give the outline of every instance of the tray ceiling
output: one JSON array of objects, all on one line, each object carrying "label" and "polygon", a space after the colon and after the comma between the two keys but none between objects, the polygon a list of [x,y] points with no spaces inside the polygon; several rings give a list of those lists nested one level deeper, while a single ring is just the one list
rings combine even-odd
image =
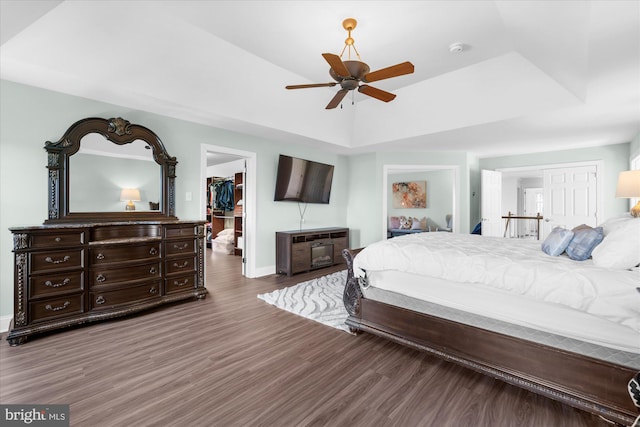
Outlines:
[{"label": "tray ceiling", "polygon": [[[377,150],[412,150],[467,151],[483,156],[573,148],[627,142],[640,133],[640,3],[635,1],[368,1],[255,1],[1,1],[0,78],[267,138],[305,144],[320,144],[337,152],[356,153]],[[415,73],[375,83],[378,88],[397,94],[396,100],[386,104],[357,93],[333,111],[323,109],[338,88],[323,88],[286,91],[284,85],[332,81],[321,52],[341,53],[346,34],[340,23],[349,16],[359,20],[352,35],[363,60],[374,70],[409,60],[415,65]],[[463,53],[449,53],[449,46],[457,41],[466,45]]]}]

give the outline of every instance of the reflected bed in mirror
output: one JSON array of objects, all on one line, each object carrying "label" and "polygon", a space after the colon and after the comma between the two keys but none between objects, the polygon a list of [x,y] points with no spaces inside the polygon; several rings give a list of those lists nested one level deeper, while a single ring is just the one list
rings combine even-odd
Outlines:
[{"label": "reflected bed in mirror", "polygon": [[102,220],[117,221],[175,219],[175,174],[176,158],[168,155],[159,137],[146,127],[131,124],[122,118],[103,119],[99,118],[87,118],[74,123],[58,142],[46,142],[45,147],[48,153],[49,185],[49,215],[45,223],[60,222],[76,222]]}]

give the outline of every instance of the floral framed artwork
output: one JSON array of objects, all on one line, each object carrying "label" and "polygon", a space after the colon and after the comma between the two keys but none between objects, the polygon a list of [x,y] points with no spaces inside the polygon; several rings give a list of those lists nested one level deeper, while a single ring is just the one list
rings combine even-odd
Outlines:
[{"label": "floral framed artwork", "polygon": [[427,198],[426,195],[426,181],[413,181],[411,182],[398,182],[392,184],[392,188],[393,208],[426,208],[427,204],[426,203]]}]

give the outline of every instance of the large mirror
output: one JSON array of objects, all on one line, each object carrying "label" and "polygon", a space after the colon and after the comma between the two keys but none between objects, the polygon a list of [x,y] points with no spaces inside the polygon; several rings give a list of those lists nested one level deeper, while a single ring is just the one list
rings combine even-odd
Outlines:
[{"label": "large mirror", "polygon": [[[69,212],[120,212],[132,210],[139,211],[159,210],[159,203],[161,196],[161,171],[154,159],[152,149],[145,141],[136,140],[126,145],[115,145],[98,133],[90,133],[81,138],[79,151],[74,155],[69,166]],[[127,196],[133,196],[131,201]]]},{"label": "large mirror", "polygon": [[59,141],[46,143],[45,148],[48,152],[49,186],[49,217],[45,223],[108,220],[147,220],[175,218],[175,204],[174,187],[176,158],[169,156],[157,135],[143,126],[133,125],[121,118],[104,119],[88,117],[73,124]]}]

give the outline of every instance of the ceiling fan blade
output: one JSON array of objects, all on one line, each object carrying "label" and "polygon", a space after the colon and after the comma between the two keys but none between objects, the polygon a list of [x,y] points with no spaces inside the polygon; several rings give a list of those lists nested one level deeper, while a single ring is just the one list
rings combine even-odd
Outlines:
[{"label": "ceiling fan blade", "polygon": [[407,61],[402,63],[378,70],[367,74],[363,77],[363,81],[368,82],[372,82],[390,78],[413,73],[414,71],[414,65],[410,62]]},{"label": "ceiling fan blade", "polygon": [[351,75],[344,63],[342,61],[340,57],[334,54],[328,53],[323,53],[322,55],[336,74],[341,77],[346,78],[351,77]]},{"label": "ceiling fan blade", "polygon": [[330,102],[325,108],[326,109],[333,109],[337,107],[349,91],[348,89],[340,89],[336,94]]},{"label": "ceiling fan blade", "polygon": [[332,82],[328,83],[311,84],[293,85],[289,85],[284,88],[288,89],[301,89],[306,88],[327,87],[331,87],[335,86],[338,82]]},{"label": "ceiling fan blade", "polygon": [[389,102],[395,99],[396,95],[368,85],[362,85],[358,87],[358,91],[372,97],[385,102]]}]

